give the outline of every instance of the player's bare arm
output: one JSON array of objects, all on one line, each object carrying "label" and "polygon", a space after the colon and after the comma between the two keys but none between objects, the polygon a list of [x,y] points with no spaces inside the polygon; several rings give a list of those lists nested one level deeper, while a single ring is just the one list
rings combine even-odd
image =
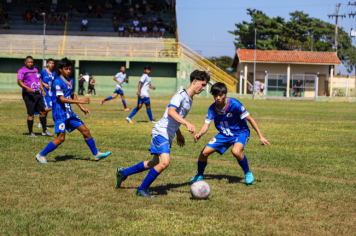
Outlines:
[{"label": "player's bare arm", "polygon": [[121,83],[114,77],[113,76],[113,80],[117,82],[118,83],[123,84]]},{"label": "player's bare arm", "polygon": [[185,144],[185,139],[180,130],[179,128],[176,132],[177,144],[181,147],[183,147]]},{"label": "player's bare arm", "polygon": [[34,93],[34,90],[31,88],[25,85],[23,80],[18,80],[17,83],[18,81],[18,85],[24,89],[25,89],[29,92]]},{"label": "player's bare arm", "polygon": [[[86,108],[81,105],[81,103],[77,103],[77,105],[85,115],[89,115],[90,113],[90,111]],[[75,95],[77,94],[73,94],[72,96],[72,100],[78,100],[77,96]],[[89,102],[87,103],[89,104],[90,101],[88,97]]]},{"label": "player's bare arm", "polygon": [[72,98],[74,99],[71,99],[65,98],[63,95],[59,97],[59,98],[62,103],[75,104],[88,104],[90,103],[90,99],[89,98],[85,98],[78,100],[76,96],[77,95],[74,95],[76,99],[75,100],[72,95]]},{"label": "player's bare arm", "polygon": [[138,86],[138,90],[136,94],[139,95],[140,95],[141,85],[142,87],[142,82],[139,82]]},{"label": "player's bare arm", "polygon": [[43,86],[47,89],[51,88],[50,87],[48,84],[41,81],[42,85]]},{"label": "player's bare arm", "polygon": [[194,138],[195,142],[197,142],[209,129],[210,123],[204,123],[204,124],[198,134],[196,134]]},{"label": "player's bare arm", "polygon": [[190,133],[195,134],[195,126],[190,123],[186,120],[181,117],[177,112],[177,108],[170,106],[168,112],[168,116],[169,116],[176,121],[186,126],[189,132],[192,132]]},{"label": "player's bare arm", "polygon": [[155,90],[155,87],[151,85],[150,84],[150,88],[153,90]]},{"label": "player's bare arm", "polygon": [[251,125],[255,130],[259,137],[262,144],[263,145],[269,144],[267,145],[271,146],[267,139],[265,138],[264,137],[261,132],[257,124],[257,123],[251,115],[250,115],[246,117],[246,121],[247,119]]}]

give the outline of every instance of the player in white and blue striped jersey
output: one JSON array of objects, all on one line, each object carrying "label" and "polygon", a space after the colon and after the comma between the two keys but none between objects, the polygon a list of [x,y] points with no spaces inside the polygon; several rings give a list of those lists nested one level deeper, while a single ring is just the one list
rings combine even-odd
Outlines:
[{"label": "player in white and blue striped jersey", "polygon": [[61,144],[65,141],[65,135],[66,131],[71,132],[76,129],[82,133],[85,141],[91,150],[95,160],[99,160],[111,154],[111,152],[101,153],[97,150],[94,140],[91,135],[89,130],[80,119],[73,111],[70,104],[77,104],[78,106],[84,114],[89,115],[91,112],[80,104],[89,104],[90,102],[89,98],[84,98],[79,101],[77,97],[74,93],[74,79],[70,77],[72,68],[72,62],[66,58],[63,58],[58,65],[60,76],[56,78],[53,84],[53,90],[52,100],[53,108],[52,112],[55,125],[55,133],[57,133],[57,138],[49,143],[43,151],[36,155],[36,159],[41,163],[47,163],[45,156],[56,149]]},{"label": "player in white and blue striped jersey", "polygon": [[259,136],[260,140],[263,145],[270,144],[263,136],[256,122],[239,101],[233,98],[226,97],[227,92],[227,88],[224,83],[218,82],[213,85],[211,89],[211,93],[214,97],[215,103],[212,104],[208,110],[207,116],[204,124],[199,133],[195,135],[195,140],[196,142],[208,131],[210,123],[214,120],[215,127],[219,132],[206,146],[202,151],[199,157],[198,164],[198,174],[191,179],[191,182],[195,182],[204,179],[203,175],[207,164],[207,159],[212,153],[217,152],[221,155],[231,146],[233,146],[232,151],[233,156],[237,159],[238,163],[241,167],[245,174],[246,184],[251,184],[255,181],[253,175],[249,168],[248,162],[246,157],[243,153],[245,146],[249,139],[250,133],[246,120],[251,124]]},{"label": "player in white and blue striped jersey", "polygon": [[149,117],[150,121],[150,123],[156,123],[153,119],[150,102],[149,91],[150,88],[154,90],[155,90],[155,87],[151,85],[151,79],[150,75],[151,71],[151,67],[147,64],[144,68],[144,73],[142,76],[138,85],[138,89],[137,93],[138,99],[137,106],[126,119],[127,122],[132,123],[133,123],[132,118],[141,108],[143,104],[143,102],[146,106],[146,111]]},{"label": "player in white and blue striped jersey", "polygon": [[174,137],[177,136],[177,144],[181,147],[185,145],[185,140],[181,133],[180,128],[181,124],[185,125],[190,133],[195,134],[195,127],[185,119],[191,108],[194,95],[199,94],[206,89],[204,88],[210,80],[210,76],[204,71],[195,70],[191,73],[190,78],[191,83],[188,88],[180,91],[173,96],[161,120],[157,122],[152,131],[151,147],[150,151],[154,158],[150,161],[145,161],[138,163],[138,164],[126,169],[122,168],[117,168],[116,174],[117,178],[116,183],[116,187],[119,188],[122,182],[130,175],[135,174],[150,169],[146,177],[139,188],[137,190],[136,195],[148,198],[155,198],[148,191],[149,187],[162,171],[163,171],[170,165],[170,150]]},{"label": "player in white and blue striped jersey", "polygon": [[101,105],[103,105],[105,101],[110,101],[108,100],[114,99],[120,94],[124,108],[125,111],[127,111],[131,109],[131,108],[126,106],[125,96],[124,95],[123,88],[123,84],[124,82],[128,82],[128,79],[125,72],[125,66],[121,66],[120,71],[120,72],[115,75],[113,79],[113,80],[117,82],[116,88],[113,96],[110,96],[105,99],[101,99]]}]

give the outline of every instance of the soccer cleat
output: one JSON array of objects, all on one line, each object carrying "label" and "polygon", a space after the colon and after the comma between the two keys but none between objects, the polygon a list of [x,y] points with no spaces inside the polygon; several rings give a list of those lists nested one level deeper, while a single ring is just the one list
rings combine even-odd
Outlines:
[{"label": "soccer cleat", "polygon": [[42,132],[42,136],[47,136],[52,137],[55,135],[51,134],[47,129],[43,134]]},{"label": "soccer cleat", "polygon": [[102,153],[98,152],[96,156],[94,156],[94,159],[97,161],[101,160],[110,155],[111,153],[111,151],[107,151],[109,152]]},{"label": "soccer cleat", "polygon": [[154,196],[150,194],[147,190],[137,190],[137,193],[136,191],[137,196],[141,196],[145,198],[157,198],[157,196]]},{"label": "soccer cleat", "polygon": [[130,119],[132,118],[127,117],[126,120],[128,123],[132,123],[134,122]]},{"label": "soccer cleat", "polygon": [[104,103],[104,99],[101,99],[101,107]]},{"label": "soccer cleat", "polygon": [[128,107],[127,107],[123,110],[128,111],[132,108]]},{"label": "soccer cleat", "polygon": [[197,175],[193,177],[190,181],[190,183],[192,183],[203,180],[204,179],[203,175],[201,175],[197,174]]},{"label": "soccer cleat", "polygon": [[252,172],[248,171],[250,172],[248,172],[245,174],[246,184],[249,185],[253,183],[254,182],[254,178]]},{"label": "soccer cleat", "polygon": [[149,123],[154,124],[158,123],[155,121],[150,121]]},{"label": "soccer cleat", "polygon": [[36,159],[39,163],[46,164],[48,163],[45,158],[46,157],[43,157],[38,154],[36,155]]},{"label": "soccer cleat", "polygon": [[38,128],[42,128],[42,124],[40,122],[38,125]]},{"label": "soccer cleat", "polygon": [[28,136],[29,137],[36,137],[34,138],[38,137],[32,132],[33,133],[29,133]]},{"label": "soccer cleat", "polygon": [[124,174],[123,173],[125,169],[121,167],[119,168],[117,168],[116,173],[116,188],[120,188],[121,184],[124,180],[126,180],[127,177],[122,175]]}]

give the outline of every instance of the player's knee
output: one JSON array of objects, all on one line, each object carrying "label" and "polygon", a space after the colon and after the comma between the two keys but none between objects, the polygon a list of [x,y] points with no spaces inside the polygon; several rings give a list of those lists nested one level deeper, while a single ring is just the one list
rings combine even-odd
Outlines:
[{"label": "player's knee", "polygon": [[164,160],[160,162],[161,167],[164,169],[168,168],[168,167],[170,164],[170,160]]},{"label": "player's knee", "polygon": [[91,135],[89,130],[86,126],[82,131],[83,136],[86,138],[90,138],[91,136]]},{"label": "player's knee", "polygon": [[61,144],[65,141],[65,136],[59,136],[57,137],[57,141],[60,145]]},{"label": "player's knee", "polygon": [[240,159],[241,157],[242,155],[243,157],[243,154],[241,150],[232,149],[232,153],[236,158]]}]

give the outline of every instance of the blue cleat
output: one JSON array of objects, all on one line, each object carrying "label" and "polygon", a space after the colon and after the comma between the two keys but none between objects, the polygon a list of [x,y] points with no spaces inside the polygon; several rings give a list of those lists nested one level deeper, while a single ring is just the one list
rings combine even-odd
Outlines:
[{"label": "blue cleat", "polygon": [[117,168],[116,173],[116,178],[117,176],[116,183],[116,188],[120,188],[121,184],[127,177],[128,176],[123,176],[123,173],[125,169],[121,167],[119,168]]},{"label": "blue cleat", "polygon": [[107,151],[109,152],[102,153],[98,152],[98,153],[95,157],[94,155],[95,161],[98,161],[103,159],[111,154],[111,151]]},{"label": "blue cleat", "polygon": [[137,190],[137,193],[136,191],[137,196],[141,196],[145,198],[157,198],[157,196],[154,196],[150,194],[147,190]]},{"label": "blue cleat", "polygon": [[46,157],[43,157],[38,154],[36,155],[36,159],[39,163],[43,164],[47,164],[48,163],[45,158]]},{"label": "blue cleat", "polygon": [[249,185],[253,183],[254,182],[254,178],[252,172],[251,173],[250,171],[246,173],[245,176],[246,184]]},{"label": "blue cleat", "polygon": [[201,175],[197,174],[197,175],[193,177],[190,181],[192,183],[203,180],[204,179],[203,175]]}]

